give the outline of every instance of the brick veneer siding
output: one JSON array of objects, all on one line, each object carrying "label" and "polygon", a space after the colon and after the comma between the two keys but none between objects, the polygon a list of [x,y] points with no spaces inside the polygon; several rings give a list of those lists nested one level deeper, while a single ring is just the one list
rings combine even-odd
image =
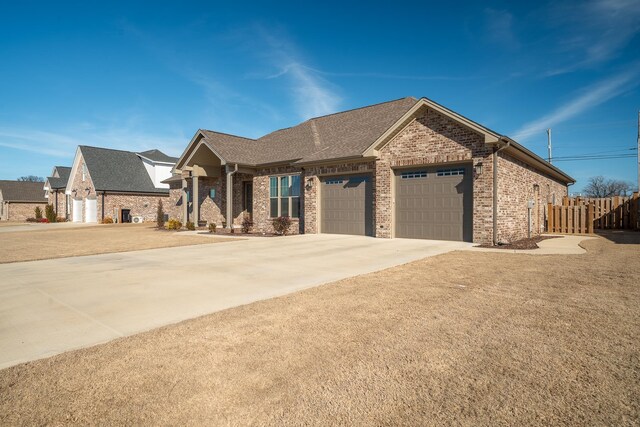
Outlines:
[{"label": "brick veneer siding", "polygon": [[492,190],[492,150],[484,145],[484,136],[433,110],[425,109],[424,113],[411,122],[380,150],[379,159],[376,163],[376,237],[393,237],[392,220],[395,208],[393,199],[394,169],[410,166],[432,165],[452,163],[483,164],[483,174],[473,178],[473,241],[480,243],[491,242],[492,238],[493,195]]},{"label": "brick veneer siding", "polygon": [[[557,204],[569,193],[566,185],[547,176],[521,161],[501,152],[498,157],[498,242],[508,242],[528,237],[528,200],[533,200],[535,204],[532,210],[532,235],[537,235],[544,231],[545,221],[545,211],[546,203],[556,201]],[[534,185],[539,185],[537,194],[534,190]]]},{"label": "brick veneer siding", "polygon": [[[67,218],[66,211],[67,213],[66,195],[64,189],[59,189],[57,190],[50,190],[48,193],[48,204],[51,204],[54,208],[54,212],[56,212],[57,217],[62,218]],[[57,195],[57,212],[56,209],[56,193]]]},{"label": "brick veneer siding", "polygon": [[[88,169],[85,175],[85,179],[83,180],[82,172],[84,161],[83,157],[80,153],[79,166],[76,171],[76,172],[71,178],[72,186],[71,184],[72,196],[71,202],[73,205],[73,199],[83,201],[82,206],[82,218],[81,222],[85,222],[85,216],[84,199],[87,197],[95,197],[95,189]],[[73,209],[71,206],[70,213],[70,220],[73,220]],[[98,207],[98,221],[100,221],[100,210]]]},{"label": "brick veneer siding", "polygon": [[13,202],[8,202],[0,201],[3,205],[2,219],[10,221],[26,221],[27,218],[35,218],[35,211],[36,207],[40,207],[44,218],[46,203]]},{"label": "brick veneer siding", "polygon": [[[300,174],[300,182],[304,189],[305,175],[301,168],[291,167],[286,167],[276,167],[259,169],[253,179],[253,213],[254,229],[259,232],[273,233],[272,219],[270,213],[270,176]],[[305,223],[303,216],[306,210],[305,205],[306,196],[304,190],[301,190],[300,209],[300,214],[301,218],[292,218],[292,223],[289,231],[291,235],[303,232],[303,228]]]}]

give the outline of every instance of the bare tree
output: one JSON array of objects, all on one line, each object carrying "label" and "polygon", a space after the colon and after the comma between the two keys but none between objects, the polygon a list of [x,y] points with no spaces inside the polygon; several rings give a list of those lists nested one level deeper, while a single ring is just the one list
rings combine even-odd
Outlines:
[{"label": "bare tree", "polygon": [[596,176],[590,178],[584,189],[585,195],[589,197],[600,198],[610,197],[620,195],[625,196],[632,191],[632,185],[628,182],[620,180],[608,179],[602,176]]},{"label": "bare tree", "polygon": [[44,182],[44,178],[42,177],[37,176],[33,175],[27,175],[29,176],[24,176],[17,178],[17,181],[38,182]]}]

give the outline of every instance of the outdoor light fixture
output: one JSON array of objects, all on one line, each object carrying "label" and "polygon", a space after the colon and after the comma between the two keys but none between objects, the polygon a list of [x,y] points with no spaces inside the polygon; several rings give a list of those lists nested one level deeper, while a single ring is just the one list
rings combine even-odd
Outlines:
[{"label": "outdoor light fixture", "polygon": [[90,195],[91,190],[91,189],[92,188],[88,187],[86,188],[85,189],[85,190],[88,196],[89,193]]},{"label": "outdoor light fixture", "polygon": [[476,176],[480,176],[482,174],[483,170],[483,163],[480,162],[475,165],[475,172]]},{"label": "outdoor light fixture", "polygon": [[539,191],[539,186],[538,184],[535,184],[534,183],[533,188],[535,192]]},{"label": "outdoor light fixture", "polygon": [[307,178],[305,187],[308,191],[309,190],[313,187],[313,178]]}]

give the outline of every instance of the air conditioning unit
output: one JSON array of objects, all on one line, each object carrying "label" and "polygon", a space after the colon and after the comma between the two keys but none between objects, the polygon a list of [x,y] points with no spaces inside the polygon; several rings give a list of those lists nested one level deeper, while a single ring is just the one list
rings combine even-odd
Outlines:
[{"label": "air conditioning unit", "polygon": [[137,224],[142,223],[143,223],[143,216],[133,216],[132,218],[132,222]]}]

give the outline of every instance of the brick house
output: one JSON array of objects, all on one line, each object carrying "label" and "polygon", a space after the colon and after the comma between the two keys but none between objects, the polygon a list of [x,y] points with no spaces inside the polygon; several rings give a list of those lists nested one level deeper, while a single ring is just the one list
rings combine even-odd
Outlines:
[{"label": "brick house", "polygon": [[34,218],[36,206],[41,208],[43,215],[47,202],[42,182],[0,180],[0,220],[7,221],[24,221],[28,218]]},{"label": "brick house", "polygon": [[70,217],[73,222],[101,222],[108,216],[116,222],[138,222],[155,221],[158,202],[162,201],[165,205],[169,199],[169,185],[160,182],[171,176],[171,171],[177,159],[166,155],[158,150],[151,150],[140,153],[86,146],[78,146],[65,191],[71,200]]},{"label": "brick house", "polygon": [[467,241],[481,243],[509,241],[544,231],[546,204],[567,195],[572,178],[516,142],[425,98],[419,99],[409,97],[392,101],[311,119],[293,127],[279,130],[257,139],[252,139],[199,129],[175,165],[173,177],[163,182],[171,185],[170,214],[184,221],[226,223],[226,227],[237,227],[246,215],[251,215],[256,231],[272,232],[272,218],[283,215],[292,217],[293,233],[337,233],[366,235],[385,238],[400,237]]},{"label": "brick house", "polygon": [[71,196],[65,193],[71,171],[71,167],[58,166],[54,166],[51,174],[45,182],[44,186],[45,196],[49,204],[53,206],[56,217],[60,218],[69,219],[71,206]]}]

